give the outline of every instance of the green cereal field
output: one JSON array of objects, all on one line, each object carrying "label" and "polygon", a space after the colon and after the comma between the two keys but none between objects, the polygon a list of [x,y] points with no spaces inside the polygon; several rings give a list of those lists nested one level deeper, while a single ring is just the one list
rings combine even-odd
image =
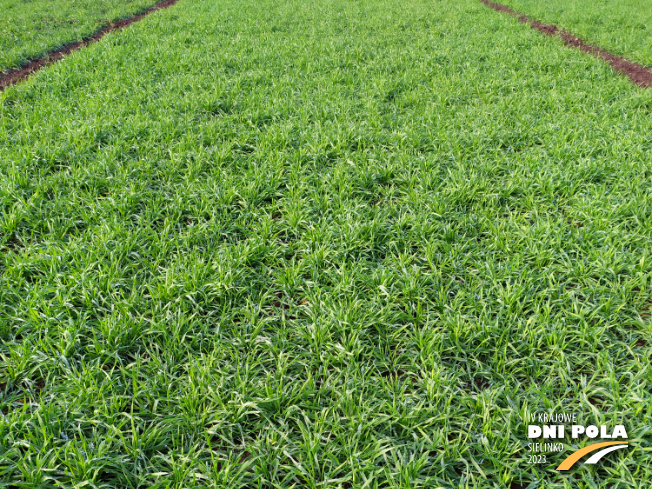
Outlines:
[{"label": "green cereal field", "polygon": [[30,59],[39,57],[48,51],[90,37],[93,33],[111,22],[142,11],[154,4],[156,0],[0,0],[0,72],[19,66]]},{"label": "green cereal field", "polygon": [[[183,0],[78,50],[0,92],[0,488],[449,489],[613,489],[649,487],[652,476],[652,93],[601,61],[473,0]],[[102,24],[141,12],[155,1],[0,0],[0,65],[10,70],[65,44],[92,35]],[[645,2],[504,0],[510,7],[540,21],[558,25],[615,54],[652,66],[652,18]],[[626,446],[591,464],[586,456],[567,471],[555,469],[574,452],[593,443],[615,441],[603,435],[571,437],[571,424],[626,430]],[[531,438],[530,425],[559,424],[560,415],[577,415],[559,438]]]},{"label": "green cereal field", "polygon": [[505,4],[540,21],[570,30],[584,38],[611,51],[635,60],[652,68],[652,0],[500,0]]}]

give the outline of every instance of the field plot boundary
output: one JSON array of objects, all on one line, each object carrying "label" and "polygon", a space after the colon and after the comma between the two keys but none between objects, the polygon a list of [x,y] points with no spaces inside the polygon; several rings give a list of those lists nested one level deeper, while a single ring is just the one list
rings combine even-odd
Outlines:
[{"label": "field plot boundary", "polygon": [[31,60],[26,64],[21,67],[13,69],[6,73],[0,75],[0,93],[8,87],[16,84],[26,79],[35,72],[53,63],[62,59],[73,52],[99,40],[107,34],[113,31],[121,29],[141,20],[150,14],[156,11],[171,7],[180,0],[163,0],[142,11],[127,18],[114,21],[100,29],[93,34],[87,39],[62,46],[51,51],[39,58]]},{"label": "field plot boundary", "polygon": [[614,55],[603,49],[588,43],[571,32],[561,29],[554,25],[544,24],[518,12],[507,6],[493,2],[489,0],[478,0],[483,4],[499,12],[508,14],[516,17],[519,21],[548,36],[560,38],[567,46],[574,47],[607,63],[618,72],[625,75],[635,84],[643,88],[647,88],[652,87],[652,71],[648,68],[642,65],[630,61],[623,57]]}]

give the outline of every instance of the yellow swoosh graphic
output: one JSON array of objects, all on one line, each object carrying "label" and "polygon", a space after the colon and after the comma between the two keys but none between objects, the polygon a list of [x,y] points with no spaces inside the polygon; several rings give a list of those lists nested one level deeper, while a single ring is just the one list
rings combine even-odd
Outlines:
[{"label": "yellow swoosh graphic", "polygon": [[592,444],[581,449],[573,453],[564,460],[564,461],[555,469],[559,471],[564,470],[568,470],[581,458],[585,455],[601,448],[614,445],[626,445],[629,443],[626,441],[616,441],[614,442],[607,442]]}]

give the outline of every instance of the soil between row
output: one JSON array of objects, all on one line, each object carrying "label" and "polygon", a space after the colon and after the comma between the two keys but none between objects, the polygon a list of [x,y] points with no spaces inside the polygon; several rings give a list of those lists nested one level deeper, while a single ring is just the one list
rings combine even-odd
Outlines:
[{"label": "soil between row", "polygon": [[545,35],[561,39],[566,45],[579,49],[583,52],[592,55],[596,58],[604,61],[618,72],[625,75],[635,84],[641,87],[646,88],[652,87],[652,71],[648,68],[644,66],[630,61],[623,57],[614,55],[603,49],[592,45],[568,31],[560,29],[557,26],[544,24],[519,13],[509,7],[487,0],[479,0],[484,4],[497,11],[517,17],[520,22],[530,25],[532,29],[537,30]]},{"label": "soil between row", "polygon": [[[630,61],[623,57],[612,54],[601,48],[592,45],[568,31],[560,29],[554,25],[544,24],[519,13],[507,6],[487,0],[479,0],[485,5],[497,11],[517,17],[519,21],[548,36],[560,38],[567,45],[578,49],[606,62],[618,72],[625,75],[635,84],[644,88],[652,87],[652,72],[649,68]],[[99,30],[88,39],[70,44],[52,51],[40,58],[32,60],[24,66],[0,75],[0,92],[9,87],[27,78],[33,73],[63,58],[71,53],[99,40],[110,32],[121,29],[141,20],[151,13],[175,5],[179,0],[164,0],[138,14],[128,18],[113,22]]]},{"label": "soil between row", "polygon": [[99,40],[107,34],[116,30],[121,29],[141,20],[148,15],[156,11],[170,7],[178,2],[178,0],[163,0],[138,14],[132,16],[128,18],[115,21],[97,31],[89,38],[84,40],[69,44],[51,51],[41,58],[31,60],[25,65],[0,75],[0,92],[4,90],[8,87],[14,85],[27,78],[35,72],[53,63],[62,59],[71,53]]}]

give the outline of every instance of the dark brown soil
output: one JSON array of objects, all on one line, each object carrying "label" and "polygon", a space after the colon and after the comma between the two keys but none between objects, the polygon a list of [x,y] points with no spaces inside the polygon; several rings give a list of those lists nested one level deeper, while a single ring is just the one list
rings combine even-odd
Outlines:
[{"label": "dark brown soil", "polygon": [[121,29],[141,20],[151,13],[174,5],[179,0],[163,0],[138,14],[131,17],[113,22],[97,31],[88,39],[70,44],[52,51],[43,57],[38,59],[31,60],[25,65],[21,67],[10,71],[6,73],[0,73],[0,92],[8,87],[17,83],[25,79],[38,70],[63,58],[67,55],[88,45],[99,40],[105,35],[115,30]]},{"label": "dark brown soil", "polygon": [[584,40],[576,36],[572,33],[561,29],[553,25],[548,25],[541,23],[521,14],[506,6],[487,0],[479,0],[484,4],[499,12],[502,12],[517,17],[520,22],[527,24],[546,35],[560,38],[568,46],[574,47],[582,51],[606,62],[618,72],[624,74],[635,84],[641,87],[646,88],[652,87],[652,71],[646,67],[630,61],[622,57],[614,55],[598,47],[589,44]]}]

